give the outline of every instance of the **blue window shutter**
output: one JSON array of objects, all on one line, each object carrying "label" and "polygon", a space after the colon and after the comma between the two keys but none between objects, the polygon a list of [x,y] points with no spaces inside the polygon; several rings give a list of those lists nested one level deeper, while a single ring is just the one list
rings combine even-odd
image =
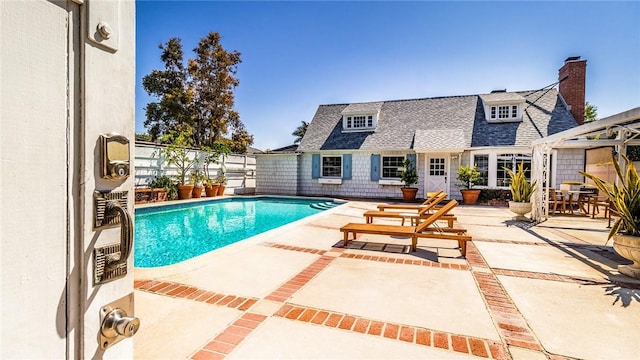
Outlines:
[{"label": "blue window shutter", "polygon": [[349,180],[351,179],[352,175],[352,155],[350,154],[343,154],[342,159],[342,179]]},{"label": "blue window shutter", "polygon": [[380,178],[380,155],[378,154],[372,154],[371,157],[371,168],[370,177],[371,181],[378,181]]},{"label": "blue window shutter", "polygon": [[413,167],[417,169],[416,154],[407,154],[406,157],[407,160],[411,161]]},{"label": "blue window shutter", "polygon": [[312,157],[312,179],[318,179],[320,176],[320,154],[313,154]]}]

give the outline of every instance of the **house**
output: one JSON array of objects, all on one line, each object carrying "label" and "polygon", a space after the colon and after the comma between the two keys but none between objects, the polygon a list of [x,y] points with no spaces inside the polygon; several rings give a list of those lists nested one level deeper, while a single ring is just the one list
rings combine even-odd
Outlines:
[{"label": "house", "polygon": [[[400,198],[400,169],[403,160],[408,159],[415,164],[419,175],[418,197],[424,197],[427,192],[443,189],[454,198],[460,198],[455,176],[460,165],[475,164],[482,175],[482,183],[476,188],[507,189],[509,177],[503,167],[514,169],[517,163],[524,161],[527,168],[531,170],[532,141],[572,128],[583,123],[585,89],[586,61],[574,56],[566,60],[559,72],[559,86],[533,90],[512,92],[503,90],[483,94],[345,104],[320,105],[296,152],[257,155],[257,193],[321,196],[377,198]],[[551,154],[552,183],[556,184],[566,180],[574,180],[584,165],[584,152],[576,149],[560,149]]]}]

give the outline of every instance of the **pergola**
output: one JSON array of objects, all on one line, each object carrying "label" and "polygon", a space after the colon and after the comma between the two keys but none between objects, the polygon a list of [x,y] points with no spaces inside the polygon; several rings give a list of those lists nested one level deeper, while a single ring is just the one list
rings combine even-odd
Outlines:
[{"label": "pergola", "polygon": [[[537,222],[545,221],[548,217],[548,195],[551,182],[551,153],[554,149],[571,148],[587,149],[608,146],[614,146],[620,163],[623,165],[621,154],[626,154],[628,145],[640,145],[640,106],[615,115],[560,132],[532,142],[533,153],[532,160],[532,181],[537,181],[536,189],[533,199],[532,219]],[[616,134],[614,139],[608,138]]]}]

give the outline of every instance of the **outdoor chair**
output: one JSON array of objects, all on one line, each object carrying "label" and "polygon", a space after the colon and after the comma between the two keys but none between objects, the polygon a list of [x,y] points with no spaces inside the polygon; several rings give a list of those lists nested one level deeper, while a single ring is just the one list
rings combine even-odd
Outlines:
[{"label": "outdoor chair", "polygon": [[[401,225],[404,225],[406,219],[411,219],[411,226],[418,225],[421,220],[432,214],[432,210],[445,199],[448,197],[448,193],[440,192],[439,195],[432,197],[430,202],[426,205],[422,206],[417,212],[415,211],[405,210],[404,212],[371,210],[364,213],[366,223],[372,223],[374,218],[395,218],[402,219]],[[444,214],[441,220],[448,222],[448,227],[453,227],[453,222],[458,219],[451,214]]]},{"label": "outdoor chair", "polygon": [[353,223],[349,223],[341,227],[340,230],[344,235],[343,239],[345,248],[349,240],[349,234],[353,234],[354,240],[357,233],[368,234],[374,234],[394,236],[405,236],[411,238],[411,250],[416,252],[418,238],[444,239],[457,241],[463,256],[466,256],[466,242],[472,240],[471,236],[465,235],[467,230],[458,228],[442,228],[435,225],[435,222],[440,219],[458,204],[456,200],[452,200],[442,207],[436,212],[428,216],[418,226],[385,225],[381,224]]},{"label": "outdoor chair", "polygon": [[559,212],[564,214],[566,210],[566,201],[563,192],[559,191],[554,188],[549,188],[548,199],[549,209],[551,214],[555,214]]},{"label": "outdoor chair", "polygon": [[426,206],[428,206],[430,202],[437,198],[441,194],[445,191],[440,190],[432,196],[428,198],[421,204],[379,204],[377,208],[381,211],[385,211],[386,209],[399,210],[420,210]]}]

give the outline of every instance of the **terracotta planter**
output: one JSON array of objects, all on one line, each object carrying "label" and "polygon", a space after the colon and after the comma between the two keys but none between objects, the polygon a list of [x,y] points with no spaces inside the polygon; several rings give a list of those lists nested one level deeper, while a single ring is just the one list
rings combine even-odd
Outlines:
[{"label": "terracotta planter", "polygon": [[220,183],[218,189],[217,194],[218,196],[222,196],[224,193],[226,186],[221,184]]},{"label": "terracotta planter", "polygon": [[633,264],[629,265],[620,265],[617,267],[620,273],[636,279],[640,279],[640,237],[618,234],[614,236],[613,247],[618,254],[627,259],[633,261]]},{"label": "terracotta planter", "polygon": [[403,196],[403,200],[406,202],[411,202],[415,201],[418,188],[408,187],[402,187],[401,189]]},{"label": "terracotta planter", "polygon": [[204,188],[204,186],[195,186],[192,191],[192,197],[195,198],[199,198],[202,196],[202,192]]},{"label": "terracotta planter", "polygon": [[218,188],[219,188],[219,184],[212,184],[210,185],[205,185],[205,192],[207,197],[213,197],[217,196]]},{"label": "terracotta planter", "polygon": [[460,190],[460,191],[462,195],[464,204],[467,205],[475,205],[477,202],[480,192],[480,190],[470,189],[462,189],[464,190]]},{"label": "terracotta planter", "polygon": [[178,185],[178,198],[181,199],[190,199],[192,196],[192,194],[194,186],[193,184],[184,184],[182,185]]},{"label": "terracotta planter", "polygon": [[531,221],[530,219],[524,216],[524,215],[532,211],[532,202],[521,202],[509,201],[509,210],[518,215],[512,219],[518,221]]}]

